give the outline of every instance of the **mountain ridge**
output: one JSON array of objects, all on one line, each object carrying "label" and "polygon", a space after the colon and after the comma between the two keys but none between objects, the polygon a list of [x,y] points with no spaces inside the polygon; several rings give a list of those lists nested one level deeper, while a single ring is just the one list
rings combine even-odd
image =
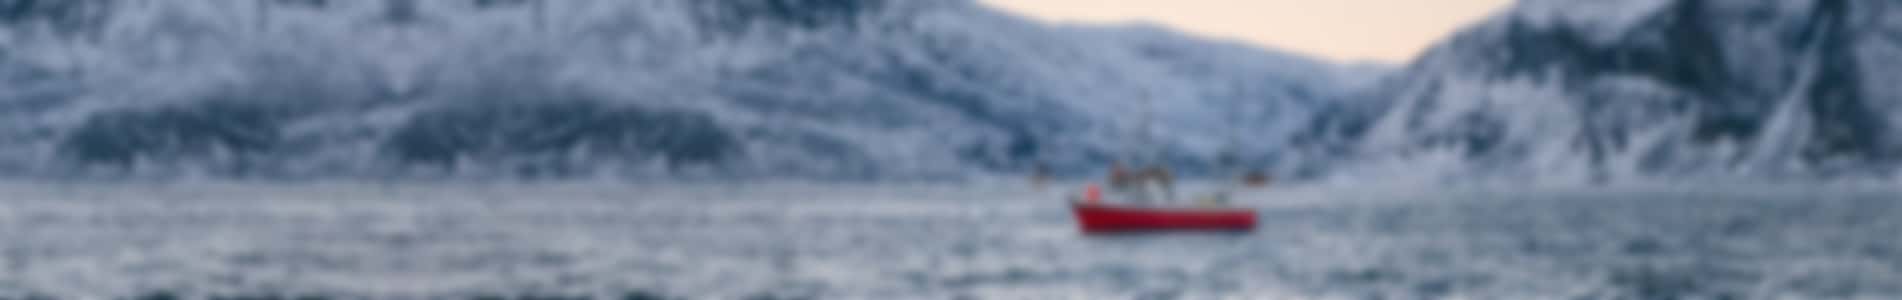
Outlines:
[{"label": "mountain ridge", "polygon": [[[1282,136],[1311,109],[1347,90],[1337,78],[1354,77],[1323,63],[1288,54],[1256,52],[1170,33],[1049,26],[991,10],[969,1],[411,1],[148,1],[19,1],[0,27],[0,74],[9,74],[0,102],[0,137],[22,142],[0,145],[0,175],[34,178],[159,178],[191,176],[222,178],[562,178],[603,176],[637,178],[952,178],[1028,172],[1041,166],[1061,174],[1084,174],[1125,155],[1136,107],[1152,97],[1158,130],[1175,133],[1161,145],[1162,158],[1191,173],[1212,172],[1218,152],[1233,151],[1232,129]],[[1268,151],[1253,151],[1255,164],[1269,164]],[[1253,149],[1278,148],[1268,137]]]},{"label": "mountain ridge", "polygon": [[[1878,85],[1902,75],[1882,71],[1902,49],[1892,37],[1902,25],[1882,17],[1899,13],[1895,6],[1878,1],[1716,1],[1682,0],[1556,1],[1530,0],[1459,33],[1434,48],[1373,93],[1329,111],[1300,138],[1320,144],[1304,151],[1321,154],[1349,149],[1355,154],[1316,160],[1328,170],[1347,163],[1347,173],[1401,173],[1430,181],[1478,178],[1575,182],[1602,182],[1688,176],[1801,179],[1892,176],[1898,152],[1893,128],[1896,90]],[[1411,175],[1387,170],[1410,164],[1436,166]]]}]

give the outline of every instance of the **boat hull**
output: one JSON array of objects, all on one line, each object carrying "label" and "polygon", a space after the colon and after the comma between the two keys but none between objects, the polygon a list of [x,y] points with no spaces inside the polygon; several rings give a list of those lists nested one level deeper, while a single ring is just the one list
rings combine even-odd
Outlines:
[{"label": "boat hull", "polygon": [[1250,231],[1255,227],[1256,215],[1254,210],[1245,208],[1176,208],[1125,206],[1085,203],[1073,203],[1073,211],[1082,231],[1086,233],[1108,233],[1162,231],[1210,231],[1225,232]]}]

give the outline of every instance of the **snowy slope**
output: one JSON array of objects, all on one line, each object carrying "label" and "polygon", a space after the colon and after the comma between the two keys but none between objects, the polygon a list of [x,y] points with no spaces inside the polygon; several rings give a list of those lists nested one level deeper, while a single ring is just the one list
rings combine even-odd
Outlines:
[{"label": "snowy slope", "polygon": [[1599,182],[1667,178],[1742,178],[1805,179],[1893,175],[1901,148],[1896,131],[1902,73],[1890,71],[1902,65],[1902,5],[1880,0],[1761,1],[1639,0],[1595,1],[1527,0],[1443,42],[1363,99],[1330,109],[1302,137],[1314,169],[1346,177],[1410,177],[1428,182],[1483,178],[1567,182]]},{"label": "snowy slope", "polygon": [[1303,57],[1187,37],[1153,28],[1085,28],[1042,25],[963,1],[410,0],[334,1],[97,0],[93,1],[10,1],[0,17],[0,139],[0,174],[16,177],[91,178],[192,176],[262,178],[359,177],[542,177],[613,176],[699,178],[776,176],[941,178],[1023,171],[1042,163],[1062,172],[1082,172],[1124,153],[1145,98],[1153,99],[1157,131],[1168,132],[1162,156],[1191,170],[1204,169],[1224,149],[1245,149],[1252,163],[1268,163],[1270,151],[1316,106],[1343,94],[1358,76]]}]

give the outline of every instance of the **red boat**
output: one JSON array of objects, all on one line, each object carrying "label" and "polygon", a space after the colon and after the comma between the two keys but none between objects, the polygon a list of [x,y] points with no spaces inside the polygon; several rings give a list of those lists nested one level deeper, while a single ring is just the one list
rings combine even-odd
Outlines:
[{"label": "red boat", "polygon": [[1086,233],[1105,233],[1163,231],[1222,231],[1231,232],[1252,230],[1256,222],[1256,215],[1254,209],[1234,207],[1170,207],[1136,206],[1106,204],[1098,202],[1073,202],[1073,211],[1082,231]]}]

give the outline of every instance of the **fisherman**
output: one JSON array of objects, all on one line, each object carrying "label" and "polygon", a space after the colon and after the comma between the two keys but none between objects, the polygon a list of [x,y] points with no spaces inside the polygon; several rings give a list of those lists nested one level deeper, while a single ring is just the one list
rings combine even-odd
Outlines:
[{"label": "fisherman", "polygon": [[1173,175],[1167,169],[1157,165],[1153,165],[1137,170],[1131,170],[1119,162],[1112,162],[1108,178],[1110,188],[1117,193],[1136,202],[1166,201],[1173,200]]},{"label": "fisherman", "polygon": [[1136,176],[1127,169],[1119,162],[1112,162],[1110,167],[1108,179],[1110,188],[1120,190],[1130,188],[1136,184]]},{"label": "fisherman", "polygon": [[1126,198],[1138,202],[1145,202],[1147,197],[1140,192],[1141,184],[1138,174],[1128,169],[1120,162],[1111,162],[1108,177],[1108,183],[1110,190],[1122,198]]},{"label": "fisherman", "polygon": [[1246,186],[1256,188],[1263,188],[1268,186],[1273,179],[1260,170],[1253,170],[1244,175],[1242,179],[1243,182]]}]

